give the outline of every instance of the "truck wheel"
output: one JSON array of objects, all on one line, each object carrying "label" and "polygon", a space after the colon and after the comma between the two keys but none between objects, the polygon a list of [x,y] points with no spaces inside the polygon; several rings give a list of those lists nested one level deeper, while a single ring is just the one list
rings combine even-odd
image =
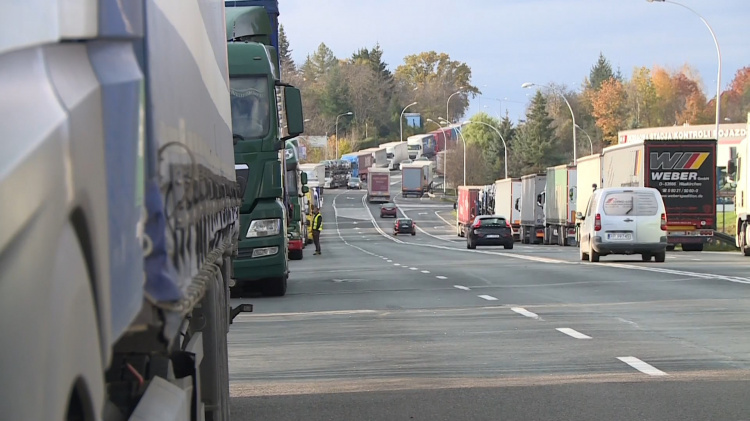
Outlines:
[{"label": "truck wheel", "polygon": [[646,262],[651,260],[652,256],[650,253],[642,253],[641,255],[642,261]]},{"label": "truck wheel", "polygon": [[287,291],[287,287],[288,275],[284,275],[284,276],[267,280],[264,285],[263,290],[264,295],[271,296],[284,296]]},{"label": "truck wheel", "polygon": [[744,255],[746,256],[750,256],[750,246],[749,248],[747,243],[748,231],[748,227],[747,223],[743,223],[742,226],[742,244],[741,249]]},{"label": "truck wheel", "polygon": [[703,249],[703,245],[702,243],[700,244],[682,244],[682,247],[683,251],[689,252],[702,251]]},{"label": "truck wheel", "polygon": [[288,255],[289,259],[292,260],[302,260],[303,258],[303,251],[301,250],[289,250]]},{"label": "truck wheel", "polygon": [[666,251],[674,251],[675,249],[675,245],[673,244],[668,244],[666,247]]},{"label": "truck wheel", "polygon": [[588,261],[589,259],[589,254],[584,252],[582,248],[579,248],[579,256],[581,261]]},{"label": "truck wheel", "polygon": [[654,260],[657,262],[661,262],[661,263],[665,262],[666,252],[659,252],[654,254]]}]

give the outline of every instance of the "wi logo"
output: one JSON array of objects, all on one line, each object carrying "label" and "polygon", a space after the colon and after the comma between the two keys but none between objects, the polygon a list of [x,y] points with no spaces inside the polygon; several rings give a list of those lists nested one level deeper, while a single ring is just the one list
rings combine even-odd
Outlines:
[{"label": "wi logo", "polygon": [[655,152],[650,152],[650,170],[657,170],[661,169],[666,170],[698,170],[710,154],[706,152],[666,152],[661,153]]}]

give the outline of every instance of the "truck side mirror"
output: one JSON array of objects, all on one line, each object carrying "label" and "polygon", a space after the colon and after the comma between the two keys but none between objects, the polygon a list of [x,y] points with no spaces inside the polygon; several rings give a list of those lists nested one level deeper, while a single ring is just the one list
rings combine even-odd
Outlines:
[{"label": "truck side mirror", "polygon": [[290,86],[283,86],[284,100],[284,109],[286,113],[285,119],[287,132],[281,140],[285,141],[300,135],[304,132],[304,125],[302,103],[300,89]]},{"label": "truck side mirror", "polygon": [[301,184],[305,185],[308,184],[308,177],[306,172],[301,172],[300,176],[301,182]]},{"label": "truck side mirror", "polygon": [[734,160],[730,160],[727,164],[727,170],[726,170],[728,178],[733,181],[736,179],[736,174],[735,176],[737,169],[736,163]]},{"label": "truck side mirror", "polygon": [[585,216],[581,213],[583,212],[576,212],[576,218],[579,220],[585,220]]},{"label": "truck side mirror", "polygon": [[304,185],[303,185],[301,190],[303,194],[307,194],[310,190],[308,186]]}]

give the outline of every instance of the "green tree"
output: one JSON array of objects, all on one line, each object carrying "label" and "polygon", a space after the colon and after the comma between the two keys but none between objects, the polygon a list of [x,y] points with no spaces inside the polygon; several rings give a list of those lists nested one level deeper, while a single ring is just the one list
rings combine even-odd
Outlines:
[{"label": "green tree", "polygon": [[629,114],[629,127],[633,128],[648,127],[652,126],[652,115],[657,102],[657,94],[651,76],[651,71],[645,67],[636,67],[633,71],[632,76],[626,87],[627,97],[629,102],[627,107]]},{"label": "green tree", "polygon": [[[463,93],[453,98],[450,104],[451,116],[445,116],[453,121],[453,117],[463,115],[468,106],[469,96],[473,97],[480,93],[479,89],[471,85],[471,69],[467,64],[459,61],[452,60],[448,54],[430,51],[412,55],[406,56],[402,65],[398,66],[395,72],[395,77],[400,91],[409,95],[415,95],[419,105],[419,109],[422,114],[433,118],[445,114],[446,101],[450,94],[462,88]],[[402,102],[406,103],[411,102],[402,97]]]},{"label": "green tree", "polygon": [[607,80],[616,76],[613,71],[611,65],[607,59],[603,55],[601,51],[597,62],[591,69],[589,77],[589,84],[592,89],[596,91],[600,89],[602,83]]},{"label": "green tree", "polygon": [[537,91],[527,112],[527,121],[518,130],[513,143],[514,159],[520,161],[516,168],[520,169],[522,174],[527,174],[544,171],[548,167],[562,163],[565,159],[560,152],[560,145],[554,135],[552,124],[553,120],[549,116],[547,112],[547,103],[541,91]]},{"label": "green tree", "polygon": [[317,81],[333,69],[338,67],[338,60],[331,49],[323,43],[321,43],[315,53],[307,56],[305,63],[301,66],[301,72],[306,82],[313,82]]},{"label": "green tree", "polygon": [[292,51],[290,48],[290,44],[286,35],[283,25],[279,25],[279,32],[278,36],[279,48],[279,55],[282,71],[283,72],[296,72],[296,65],[291,55]]}]

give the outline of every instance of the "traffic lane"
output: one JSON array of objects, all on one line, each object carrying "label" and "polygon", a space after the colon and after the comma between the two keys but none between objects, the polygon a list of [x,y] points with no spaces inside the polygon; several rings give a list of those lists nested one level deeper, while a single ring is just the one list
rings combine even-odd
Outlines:
[{"label": "traffic lane", "polygon": [[[307,382],[308,386],[336,387],[338,382],[355,382],[362,380],[362,386],[373,380],[412,380],[419,382],[428,379],[475,379],[556,376],[598,379],[609,376],[634,381],[643,381],[655,376],[644,373],[621,361],[618,357],[642,354],[645,347],[655,354],[704,361],[678,371],[695,377],[720,375],[749,379],[747,370],[727,370],[715,362],[716,354],[705,350],[695,349],[683,350],[675,346],[673,339],[654,335],[640,346],[625,335],[585,340],[572,338],[556,330],[557,323],[545,320],[528,320],[505,306],[476,308],[366,311],[252,315],[243,315],[237,318],[229,338],[231,371],[230,380],[233,385],[258,390],[287,383],[291,388]],[[252,347],[241,346],[252,342]]]},{"label": "traffic lane", "polygon": [[423,420],[457,420],[494,421],[500,419],[595,421],[608,420],[636,420],[673,421],[717,419],[730,420],[745,420],[750,409],[750,383],[742,381],[693,381],[685,380],[655,381],[643,383],[615,382],[578,382],[571,384],[551,384],[514,386],[504,379],[487,386],[470,386],[440,389],[432,388],[377,392],[345,393],[318,393],[253,397],[233,397],[230,402],[232,418],[239,421],[254,419],[274,421],[301,420],[319,421],[337,419],[365,419],[373,421],[388,421],[404,419]]},{"label": "traffic lane", "polygon": [[735,377],[744,376],[750,380],[750,340],[745,333],[747,322],[750,317],[750,299],[695,299],[691,300],[669,300],[638,302],[543,305],[525,305],[522,311],[515,309],[531,323],[543,323],[553,328],[560,334],[595,344],[597,350],[592,353],[617,354],[618,358],[635,357],[667,375],[683,372],[696,372],[703,371],[713,373],[724,372]]}]

